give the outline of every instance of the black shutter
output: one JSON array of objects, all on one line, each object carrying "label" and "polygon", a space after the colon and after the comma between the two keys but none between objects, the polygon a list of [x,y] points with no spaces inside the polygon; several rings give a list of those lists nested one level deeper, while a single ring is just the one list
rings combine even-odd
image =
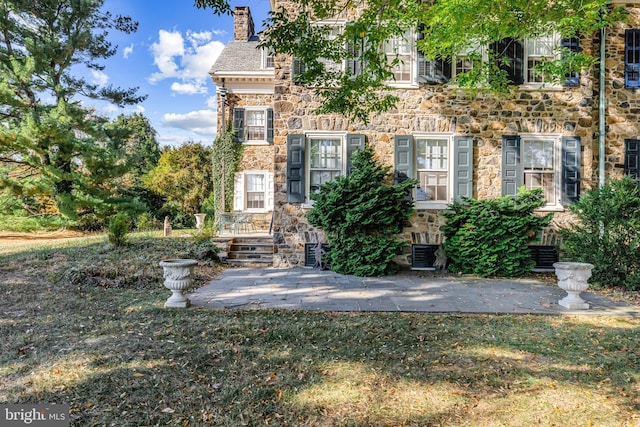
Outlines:
[{"label": "black shutter", "polygon": [[561,192],[562,204],[566,205],[574,202],[578,200],[580,195],[580,186],[581,174],[580,170],[581,162],[581,139],[577,136],[562,137],[562,183]]},{"label": "black shutter", "polygon": [[640,178],[640,140],[636,139],[625,139],[624,170],[624,174],[636,179]]},{"label": "black shutter", "polygon": [[396,135],[394,138],[394,181],[397,183],[403,182],[407,179],[414,177],[414,160],[413,137],[410,135]]},{"label": "black shutter", "polygon": [[304,185],[305,171],[305,136],[300,134],[291,134],[287,136],[287,175],[286,180],[287,198],[287,202],[292,203],[303,203],[305,200],[305,189]]},{"label": "black shutter", "polygon": [[[563,56],[567,50],[574,53],[578,53],[581,51],[579,38],[575,37],[570,38],[566,38],[562,39],[561,44],[563,51]],[[579,79],[579,71],[575,71],[567,74],[566,77],[567,79],[564,83],[565,86],[579,86],[580,82]]]},{"label": "black shutter", "polygon": [[517,135],[512,135],[508,136],[503,136],[502,143],[502,195],[510,195],[514,196],[517,194],[518,188],[522,186],[524,182],[524,174],[520,160],[520,137]]},{"label": "black shutter", "polygon": [[495,55],[495,59],[498,61],[498,65],[502,70],[506,71],[509,79],[512,83],[518,85],[524,82],[524,41],[508,38],[497,42],[493,43],[491,47]]},{"label": "black shutter", "polygon": [[244,142],[244,128],[245,112],[243,108],[234,108],[233,113],[233,126],[235,133],[235,138],[237,142]]},{"label": "black shutter", "polygon": [[353,154],[356,150],[365,148],[365,135],[361,134],[347,134],[346,140],[347,146],[347,161],[346,174],[349,175],[353,167],[351,158]]},{"label": "black shutter", "polygon": [[272,143],[274,139],[274,135],[273,116],[273,110],[272,108],[268,108],[266,112],[267,113],[266,118],[267,130],[266,135],[266,141]]}]

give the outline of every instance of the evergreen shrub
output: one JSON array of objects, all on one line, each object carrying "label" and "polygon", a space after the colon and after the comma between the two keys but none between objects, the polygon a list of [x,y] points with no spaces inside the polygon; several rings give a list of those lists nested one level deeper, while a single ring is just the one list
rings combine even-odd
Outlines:
[{"label": "evergreen shrub", "polygon": [[367,146],[362,150],[357,150],[352,157],[353,168],[350,174],[339,177],[322,185],[318,193],[310,195],[315,204],[307,216],[310,223],[324,230],[331,250],[326,253],[324,262],[330,265],[332,270],[342,274],[350,274],[360,276],[379,276],[393,274],[399,267],[392,259],[400,254],[405,243],[394,235],[401,232],[405,223],[413,212],[413,202],[406,196],[417,183],[415,180],[407,180],[393,185],[390,169],[379,164],[371,147]]},{"label": "evergreen shrub", "polygon": [[576,215],[578,220],[562,231],[561,255],[563,259],[594,264],[591,281],[595,284],[606,287],[620,286],[632,290],[640,290],[640,183],[632,178],[626,177],[622,179],[609,181],[601,188],[589,191],[582,195],[581,199],[570,207],[570,211]]},{"label": "evergreen shrub", "polygon": [[122,246],[126,243],[129,231],[130,231],[130,218],[125,212],[120,212],[110,218],[108,228],[108,239],[111,244],[116,247]]},{"label": "evergreen shrub", "polygon": [[513,277],[528,274],[535,267],[528,245],[540,230],[549,224],[553,214],[541,215],[534,214],[534,210],[544,205],[542,193],[539,189],[527,190],[522,186],[516,196],[504,196],[499,198],[482,200],[464,198],[462,202],[453,202],[444,214],[448,222],[441,228],[446,237],[444,244],[449,263],[447,268],[452,272],[477,275],[484,277],[492,276]]}]

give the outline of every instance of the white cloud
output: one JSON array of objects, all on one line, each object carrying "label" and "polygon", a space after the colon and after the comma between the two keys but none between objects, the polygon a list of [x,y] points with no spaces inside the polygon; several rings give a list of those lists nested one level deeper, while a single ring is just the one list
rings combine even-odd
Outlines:
[{"label": "white cloud", "polygon": [[171,90],[179,94],[203,94],[207,93],[207,89],[205,85],[200,82],[188,83],[183,83],[175,82],[171,84]]},{"label": "white cloud", "polygon": [[184,37],[180,31],[172,31],[160,30],[158,41],[152,44],[151,49],[158,71],[150,75],[148,81],[155,83],[165,79],[175,79],[171,86],[172,91],[178,94],[203,94],[207,93],[208,72],[224,47],[223,43],[212,40],[215,33],[210,31],[196,32],[188,31]]},{"label": "white cloud", "polygon": [[134,46],[133,42],[131,45],[124,48],[123,53],[123,58],[126,59],[133,53]]},{"label": "white cloud", "polygon": [[216,133],[217,116],[216,112],[212,110],[197,110],[185,114],[169,113],[165,114],[162,119],[163,125],[170,127],[189,131],[202,136],[212,137]]},{"label": "white cloud", "polygon": [[208,98],[207,97],[206,104],[207,106],[212,109],[217,109],[218,103],[218,99],[217,95],[216,96],[212,96]]},{"label": "white cloud", "polygon": [[103,86],[108,82],[109,78],[109,76],[103,72],[98,70],[92,70],[91,72],[93,85],[94,84],[95,84],[99,86]]}]

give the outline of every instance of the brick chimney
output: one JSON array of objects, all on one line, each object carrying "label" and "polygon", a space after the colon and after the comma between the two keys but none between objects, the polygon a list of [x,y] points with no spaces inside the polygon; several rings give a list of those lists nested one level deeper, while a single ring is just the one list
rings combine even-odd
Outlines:
[{"label": "brick chimney", "polygon": [[254,29],[254,25],[250,10],[248,6],[236,6],[233,13],[234,15],[234,41],[248,41],[255,37]]}]

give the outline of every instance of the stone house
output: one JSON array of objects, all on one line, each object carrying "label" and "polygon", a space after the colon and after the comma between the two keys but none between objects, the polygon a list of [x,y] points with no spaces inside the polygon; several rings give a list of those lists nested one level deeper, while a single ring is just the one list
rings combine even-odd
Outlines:
[{"label": "stone house", "polygon": [[[603,37],[562,40],[555,36],[511,42],[504,49],[514,55],[510,75],[519,85],[516,96],[506,99],[483,95],[470,96],[446,82],[470,64],[462,56],[447,64],[425,60],[415,48],[416,33],[389,43],[390,53],[404,60],[394,69],[396,80],[389,83],[400,98],[395,110],[375,116],[367,126],[338,115],[319,115],[313,111],[319,105],[311,90],[293,82],[295,60],[285,55],[271,56],[259,48],[249,7],[234,8],[234,40],[227,45],[209,72],[216,86],[228,90],[224,104],[219,96],[218,124],[231,119],[239,143],[244,144],[244,155],[236,178],[234,208],[239,211],[273,213],[274,266],[295,268],[309,263],[309,252],[317,232],[304,217],[310,206],[309,196],[321,183],[347,171],[348,156],[365,142],[373,146],[379,158],[397,172],[421,181],[413,194],[416,212],[403,236],[413,245],[399,261],[414,267],[428,267],[427,245],[441,243],[439,229],[443,220],[442,211],[455,197],[491,198],[514,193],[520,185],[543,189],[547,205],[541,210],[554,212],[554,219],[544,236],[551,236],[570,219],[566,208],[586,190],[597,186],[599,182],[626,174],[638,177],[640,155],[640,1],[623,2],[630,19],[607,30]],[[552,54],[557,45],[583,49],[605,59],[591,71],[568,77],[564,85],[551,85],[530,69],[541,58]],[[271,0],[271,8],[296,7],[288,1]]]}]

